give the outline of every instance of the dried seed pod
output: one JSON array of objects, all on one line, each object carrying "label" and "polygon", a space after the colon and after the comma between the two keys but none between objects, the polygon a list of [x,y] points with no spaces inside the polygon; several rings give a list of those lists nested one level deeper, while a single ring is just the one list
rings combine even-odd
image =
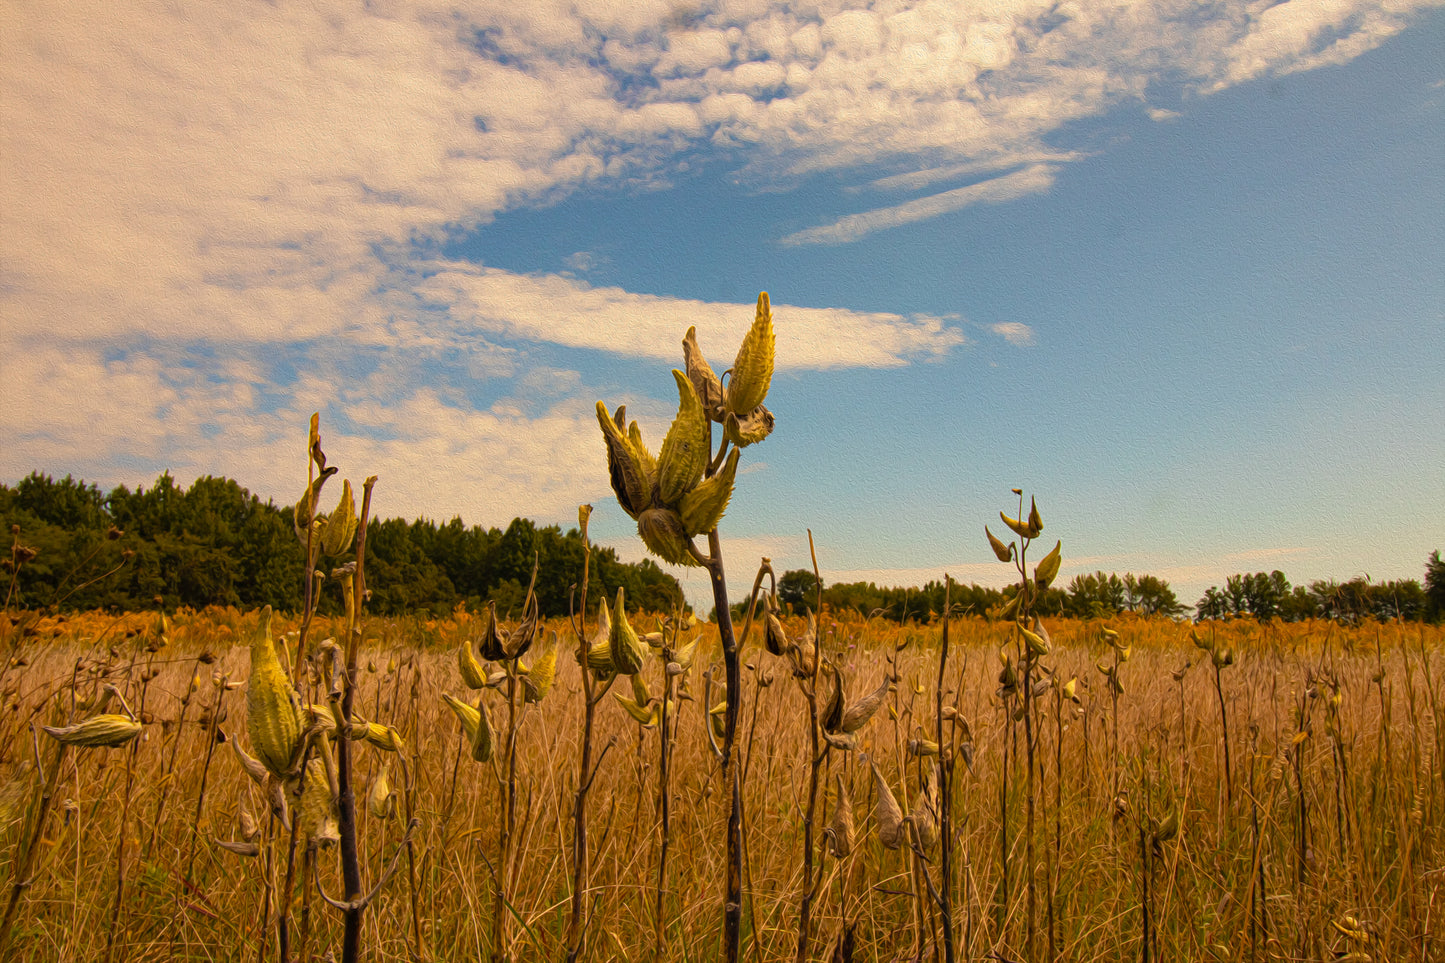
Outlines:
[{"label": "dried seed pod", "polygon": [[477,641],[478,650],[484,660],[494,662],[500,662],[506,658],[506,641],[503,637],[497,620],[495,600],[488,600],[487,605],[487,618],[480,637]]},{"label": "dried seed pod", "polygon": [[896,849],[904,843],[906,826],[901,808],[887,783],[875,763],[869,759],[869,764],[875,777],[877,801],[876,806],[876,818],[880,841],[886,849]]},{"label": "dried seed pod", "polygon": [[309,527],[313,546],[320,548],[320,532],[326,516],[316,513],[316,506],[319,499],[320,491],[326,480],[339,471],[336,467],[322,469],[317,477],[310,482],[302,497],[293,507],[293,527],[298,538],[303,546],[307,545]]},{"label": "dried seed pod", "polygon": [[81,747],[115,747],[125,744],[139,735],[143,727],[141,723],[123,715],[113,714],[98,714],[79,723],[63,727],[42,726],[45,732],[63,744]]},{"label": "dried seed pod", "polygon": [[908,755],[912,757],[931,757],[939,754],[939,743],[923,738],[915,738],[908,741],[907,748]]},{"label": "dried seed pod", "polygon": [[727,705],[725,700],[709,709],[708,718],[714,736],[719,740],[724,739],[726,734],[726,711]]},{"label": "dried seed pod", "polygon": [[392,727],[373,722],[353,724],[350,735],[353,740],[363,740],[368,744],[383,751],[398,752],[404,750],[404,743],[396,729]]},{"label": "dried seed pod", "polygon": [[705,359],[697,343],[695,325],[688,329],[683,341],[683,351],[686,370],[698,399],[711,420],[719,420],[715,415],[723,404],[723,389],[719,379]]},{"label": "dried seed pod", "polygon": [[259,626],[251,642],[251,666],[247,695],[248,734],[259,759],[269,772],[280,778],[288,771],[299,745],[303,726],[300,714],[300,700],[280,664],[275,650],[271,631],[272,609],[268,606],[262,610]]},{"label": "dried seed pod", "polygon": [[645,510],[637,516],[639,534],[644,543],[651,552],[669,563],[686,566],[695,566],[699,564],[690,549],[690,540],[681,516],[674,508],[654,507]]},{"label": "dried seed pod", "polygon": [[844,701],[843,683],[841,673],[836,666],[829,664],[834,680],[834,684],[828,700],[819,718],[820,724],[825,732],[837,733],[840,729],[843,717]]},{"label": "dried seed pod", "polygon": [[321,848],[327,848],[339,842],[340,838],[335,801],[323,762],[319,759],[311,759],[307,763],[301,801],[301,825],[311,843]]},{"label": "dried seed pod", "polygon": [[842,733],[852,733],[862,728],[882,704],[893,681],[886,673],[879,687],[850,706],[842,713],[839,728]]},{"label": "dried seed pod", "polygon": [[793,644],[788,638],[780,620],[774,612],[770,611],[765,614],[765,623],[764,640],[767,651],[776,656],[783,656],[792,650]]},{"label": "dried seed pod", "polygon": [[257,785],[264,784],[267,774],[266,767],[258,760],[247,754],[237,741],[231,739],[230,743],[244,770]]},{"label": "dried seed pod", "polygon": [[855,830],[851,799],[841,773],[835,773],[837,794],[833,817],[824,832],[828,853],[838,859],[846,858],[852,850],[855,840]]},{"label": "dried seed pod", "polygon": [[373,780],[368,796],[368,810],[373,817],[380,820],[384,820],[394,818],[396,809],[396,793],[389,784],[389,763],[384,763]]},{"label": "dried seed pod", "polygon": [[611,484],[620,506],[634,519],[651,505],[651,484],[644,451],[640,453],[622,427],[625,416],[625,406],[619,408],[615,418],[608,415],[605,403],[599,401],[596,406],[598,420],[605,438]]},{"label": "dried seed pod", "polygon": [[930,769],[927,781],[915,800],[908,818],[913,840],[921,851],[927,852],[938,842],[938,823],[936,813],[936,795],[937,791],[936,770]]},{"label": "dried seed pod", "polygon": [[709,457],[709,433],[708,422],[701,403],[691,382],[681,370],[673,369],[673,374],[679,391],[679,409],[658,454],[658,491],[661,501],[667,505],[675,505],[700,482]]},{"label": "dried seed pod", "polygon": [[725,512],[734,486],[739,456],[738,449],[730,451],[722,469],[714,476],[704,479],[682,497],[678,508],[685,535],[692,537],[709,532],[716,528]]},{"label": "dried seed pod", "polygon": [[631,717],[645,728],[652,728],[660,715],[657,704],[647,705],[642,705],[620,693],[614,693],[614,697]]},{"label": "dried seed pod", "polygon": [[624,589],[619,587],[614,608],[610,637],[610,654],[613,669],[620,674],[634,675],[641,670],[646,654],[646,649],[626,618],[625,607]]},{"label": "dried seed pod", "polygon": [[726,400],[727,408],[736,415],[746,415],[762,404],[769,389],[774,366],[775,338],[769,298],[766,292],[761,292],[758,298],[754,323],[744,338],[734,362]]},{"label": "dried seed pod", "polygon": [[484,697],[477,704],[478,721],[471,745],[472,758],[478,762],[488,762],[492,757],[495,746],[495,736],[486,707]]},{"label": "dried seed pod", "polygon": [[749,413],[740,415],[730,412],[726,415],[723,424],[725,436],[735,445],[740,448],[762,441],[772,432],[775,426],[775,419],[769,409],[760,405]]},{"label": "dried seed pod", "polygon": [[260,830],[254,818],[247,810],[242,809],[239,814],[238,818],[243,839],[248,842],[254,842],[260,834]]},{"label": "dried seed pod", "polygon": [[1040,534],[1043,528],[1040,515],[1037,509],[1035,500],[1031,495],[1031,507],[1027,522],[1029,533],[1028,537],[1035,538]]},{"label": "dried seed pod", "polygon": [[259,856],[260,848],[257,843],[248,841],[228,841],[212,838],[211,843],[215,847],[243,857],[252,858]]}]

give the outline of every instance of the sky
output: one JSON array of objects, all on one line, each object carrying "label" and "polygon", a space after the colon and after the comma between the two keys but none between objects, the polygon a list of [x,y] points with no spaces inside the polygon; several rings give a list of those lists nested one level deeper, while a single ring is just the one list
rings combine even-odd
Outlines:
[{"label": "sky", "polygon": [[[305,488],[306,420],[319,410],[326,453],[354,483],[376,473],[375,514],[504,526],[516,515],[569,527],[591,502],[593,538],[636,560],[644,550],[610,490],[594,403],[626,404],[655,452],[674,412],[682,336],[690,325],[715,369],[729,367],[761,290],[771,295],[777,333],[773,436],[746,450],[721,535],[735,598],[766,555],[779,573],[807,566],[810,528],[825,581],[1007,583],[983,536],[1020,489],[1037,497],[1048,543],[1063,541],[1062,581],[1093,570],[1158,574],[1189,604],[1231,573],[1281,569],[1293,580],[1419,577],[1445,532],[1445,4],[1415,0],[1043,2],[431,2],[181,4],[19,0],[8,5],[0,100],[0,479],[11,484],[35,470],[110,487],[222,474],[283,505]],[[708,583],[696,570],[671,569],[705,609]]]}]

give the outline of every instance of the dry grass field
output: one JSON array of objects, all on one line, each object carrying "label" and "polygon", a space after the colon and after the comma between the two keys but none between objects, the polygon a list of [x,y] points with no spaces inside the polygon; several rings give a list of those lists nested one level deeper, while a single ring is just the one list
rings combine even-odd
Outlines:
[{"label": "dry grass field", "polygon": [[[1013,646],[1008,624],[954,620],[943,701],[952,734],[952,915],[960,960],[1304,960],[1445,961],[1445,644],[1440,626],[1231,621],[1196,630],[1234,657],[1217,669],[1183,624],[1121,617],[1106,624],[1120,635],[1111,647],[1099,622],[1051,622],[1053,682],[1037,686],[1027,731],[1017,701],[1000,694],[1000,645]],[[152,616],[87,616],[5,626],[0,735],[0,871],[14,911],[9,951],[16,961],[272,960],[289,838],[232,747],[248,750],[245,685],[257,613],[213,610],[175,615],[162,641]],[[367,889],[397,865],[366,912],[363,959],[414,959],[413,905],[425,960],[565,960],[583,696],[572,628],[559,622],[557,678],[549,694],[517,712],[515,773],[504,750],[476,763],[442,693],[475,700],[460,680],[457,649],[480,628],[474,615],[439,621],[367,621],[357,713],[396,728],[404,742],[395,754],[357,741],[358,848]],[[939,959],[939,844],[913,822],[915,846],[883,847],[875,765],[904,813],[915,812],[932,764],[940,626],[906,627],[855,618],[824,619],[818,638],[853,704],[896,666],[897,683],[848,749],[821,756],[814,832],[816,892],[807,958],[827,960],[850,928],[853,961]],[[796,959],[810,764],[808,707],[788,662],[766,652],[755,629],[746,645],[740,743],[745,809],[744,957],[758,962]],[[589,805],[590,909],[582,959],[640,961],[657,957],[661,726],[642,727],[611,694],[599,702]],[[715,626],[698,626],[699,648],[671,712],[668,851],[661,903],[662,959],[718,960],[727,794],[707,732],[708,667],[719,659]],[[340,941],[340,915],[319,894],[342,898],[336,846],[318,850],[315,880],[299,880],[292,899],[292,957],[324,959]],[[61,747],[37,728],[84,719],[108,682],[145,725],[140,737],[118,748]],[[514,864],[507,868],[505,946],[491,945],[504,791],[515,789]],[[836,819],[840,785],[851,806],[855,836],[841,859],[827,849],[846,832]],[[1027,732],[1035,742],[1032,846],[1026,816]],[[665,666],[653,655],[642,670],[651,692],[661,692]],[[1123,652],[1116,700],[1101,669]],[[408,811],[418,820],[408,860],[400,848]],[[311,673],[311,702],[325,704],[325,681]],[[394,797],[371,793],[384,766]],[[491,722],[505,732],[505,701],[496,702]],[[312,630],[316,640],[344,632],[339,624]],[[278,640],[297,627],[277,617]],[[624,677],[612,692],[636,696]]]}]

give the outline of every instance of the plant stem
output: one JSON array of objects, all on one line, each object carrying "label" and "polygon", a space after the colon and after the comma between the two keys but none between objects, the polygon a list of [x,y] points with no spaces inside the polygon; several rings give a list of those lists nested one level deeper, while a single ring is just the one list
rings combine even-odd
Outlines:
[{"label": "plant stem", "polygon": [[708,573],[710,578],[724,659],[726,683],[726,701],[723,755],[723,772],[729,788],[730,800],[726,832],[726,863],[724,897],[724,958],[727,963],[736,963],[739,958],[742,902],[742,852],[741,829],[743,809],[741,780],[736,755],[736,737],[741,701],[741,677],[738,648],[733,629],[718,531],[714,529],[708,533],[709,547]]}]

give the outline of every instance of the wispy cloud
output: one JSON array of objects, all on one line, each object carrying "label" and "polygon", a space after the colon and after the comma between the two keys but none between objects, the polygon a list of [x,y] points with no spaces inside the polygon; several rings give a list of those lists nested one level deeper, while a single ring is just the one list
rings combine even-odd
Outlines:
[{"label": "wispy cloud", "polygon": [[[417,286],[420,293],[433,304],[444,306],[456,333],[474,329],[515,338],[675,362],[683,331],[696,324],[700,346],[719,370],[731,363],[731,354],[752,322],[755,306],[636,294],[617,287],[593,287],[581,281],[555,275],[525,275],[462,263],[449,263]],[[774,315],[779,318],[777,355],[780,368],[821,370],[851,367],[897,367],[914,360],[937,358],[966,341],[959,329],[940,318],[773,304]]]},{"label": "wispy cloud", "polygon": [[931,218],[979,203],[999,203],[1030,194],[1045,191],[1053,184],[1056,167],[1039,164],[1006,175],[896,205],[845,216],[830,224],[801,230],[782,238],[785,245],[849,243],[877,231]]},{"label": "wispy cloud", "polygon": [[1031,346],[1035,343],[1035,335],[1033,329],[1027,324],[1020,322],[1001,322],[990,325],[989,330],[993,333],[1003,338],[1011,344],[1022,347]]}]

